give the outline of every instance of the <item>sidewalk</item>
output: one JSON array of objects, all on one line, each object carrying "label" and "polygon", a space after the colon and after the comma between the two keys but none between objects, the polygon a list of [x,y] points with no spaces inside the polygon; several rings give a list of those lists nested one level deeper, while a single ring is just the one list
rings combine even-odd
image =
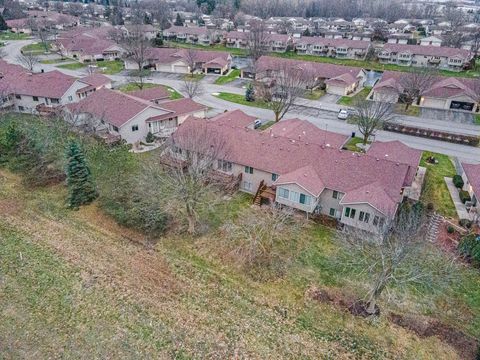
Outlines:
[{"label": "sidewalk", "polygon": [[472,216],[468,211],[465,205],[461,201],[459,196],[459,192],[458,190],[453,183],[452,178],[446,177],[444,177],[445,182],[449,191],[457,212],[459,219],[466,219],[473,220]]}]

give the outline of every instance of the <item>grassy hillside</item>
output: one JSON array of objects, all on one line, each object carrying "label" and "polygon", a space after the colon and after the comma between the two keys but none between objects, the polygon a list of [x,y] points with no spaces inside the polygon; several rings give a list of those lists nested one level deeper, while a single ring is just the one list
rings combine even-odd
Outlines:
[{"label": "grassy hillside", "polygon": [[[477,271],[459,266],[457,281],[441,291],[426,289],[390,292],[397,306],[382,302],[382,315],[375,321],[357,317],[331,304],[312,299],[308,294],[312,287],[325,289],[343,296],[361,297],[366,287],[365,278],[344,267],[342,261],[345,255],[332,236],[332,231],[318,224],[309,224],[291,256],[278,273],[252,271],[238,266],[227,245],[220,225],[244,211],[251,211],[251,197],[240,194],[223,200],[210,215],[209,228],[202,236],[192,238],[172,229],[159,239],[146,239],[144,235],[118,225],[101,210],[98,202],[74,212],[65,207],[66,191],[62,183],[40,188],[27,187],[20,176],[0,167],[0,309],[2,320],[0,324],[0,358],[82,358],[87,354],[93,358],[167,358],[188,359],[211,358],[248,358],[269,359],[292,358],[315,359],[324,358],[347,359],[460,359],[458,352],[450,345],[436,337],[423,337],[392,323],[387,316],[388,311],[412,315],[427,315],[477,338],[480,334],[480,276]],[[148,157],[143,153],[138,161]]]}]

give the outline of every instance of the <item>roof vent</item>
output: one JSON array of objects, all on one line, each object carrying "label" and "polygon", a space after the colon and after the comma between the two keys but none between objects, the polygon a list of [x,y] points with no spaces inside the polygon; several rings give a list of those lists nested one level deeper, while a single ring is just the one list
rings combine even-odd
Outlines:
[{"label": "roof vent", "polygon": [[305,173],[303,174],[305,178],[306,177],[309,176]]},{"label": "roof vent", "polygon": [[306,135],[306,131],[303,131],[303,135]]},{"label": "roof vent", "polygon": [[376,158],[376,161],[379,161],[379,158]]},{"label": "roof vent", "polygon": [[369,190],[367,190],[366,193],[369,194]]},{"label": "roof vent", "polygon": [[388,157],[390,155],[386,154],[385,153],[385,157]]}]

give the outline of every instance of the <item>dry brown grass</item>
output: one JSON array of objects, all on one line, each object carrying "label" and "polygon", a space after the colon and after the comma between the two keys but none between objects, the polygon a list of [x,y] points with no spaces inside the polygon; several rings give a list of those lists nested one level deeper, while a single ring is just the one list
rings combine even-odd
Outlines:
[{"label": "dry brown grass", "polygon": [[[6,286],[5,297],[0,296],[1,315],[6,319],[0,326],[0,337],[7,345],[0,355],[7,357],[54,357],[59,356],[79,358],[92,357],[204,358],[215,359],[238,358],[267,359],[289,358],[382,359],[386,358],[451,359],[459,358],[451,347],[434,338],[422,339],[382,318],[374,323],[353,317],[331,306],[317,303],[305,298],[304,291],[310,284],[296,284],[293,274],[267,282],[257,282],[223,261],[213,250],[218,244],[212,235],[199,239],[183,238],[173,234],[159,240],[153,245],[140,234],[120,227],[93,205],[74,213],[64,207],[64,189],[60,186],[31,191],[22,187],[17,177],[0,171],[0,234],[11,240],[4,249],[14,249],[8,255],[11,270],[0,287]],[[47,280],[43,292],[39,287],[46,276]],[[27,334],[42,333],[36,340]],[[18,252],[23,254],[20,262]]]}]

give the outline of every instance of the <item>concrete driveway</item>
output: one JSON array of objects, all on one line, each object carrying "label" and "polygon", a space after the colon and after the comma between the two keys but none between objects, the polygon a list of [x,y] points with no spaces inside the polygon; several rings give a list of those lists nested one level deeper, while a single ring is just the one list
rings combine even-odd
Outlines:
[{"label": "concrete driveway", "polygon": [[322,96],[320,100],[324,103],[329,103],[336,104],[337,102],[341,97],[342,96],[331,94],[326,94]]},{"label": "concrete driveway", "polygon": [[430,119],[434,119],[444,121],[449,121],[458,123],[469,124],[473,124],[473,114],[465,112],[448,110],[432,109],[421,108],[421,117]]}]

